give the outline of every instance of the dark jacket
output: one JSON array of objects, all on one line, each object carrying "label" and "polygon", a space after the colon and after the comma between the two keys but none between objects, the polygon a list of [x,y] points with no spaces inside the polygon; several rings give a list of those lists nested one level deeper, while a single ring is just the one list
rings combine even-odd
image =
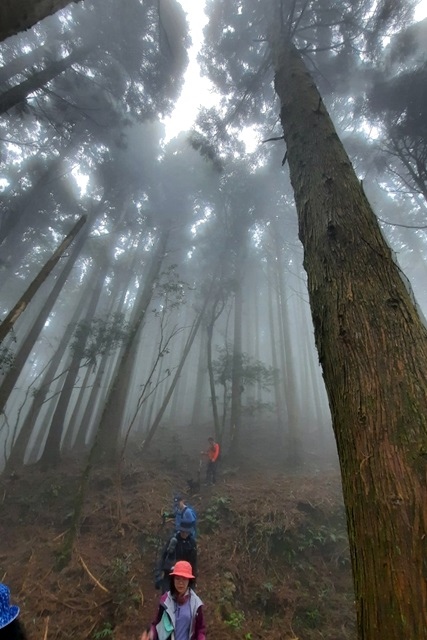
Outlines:
[{"label": "dark jacket", "polygon": [[190,535],[186,538],[181,537],[179,532],[174,534],[167,543],[164,548],[161,556],[158,569],[168,575],[176,563],[181,560],[188,561],[191,565],[195,577],[197,577],[197,545],[192,535]]}]

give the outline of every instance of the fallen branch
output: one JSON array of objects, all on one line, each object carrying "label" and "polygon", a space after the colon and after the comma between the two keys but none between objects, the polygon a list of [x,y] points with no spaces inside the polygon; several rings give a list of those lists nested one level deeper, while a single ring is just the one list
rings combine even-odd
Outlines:
[{"label": "fallen branch", "polygon": [[100,583],[90,571],[81,556],[79,556],[79,559],[83,567],[90,577],[104,592],[109,593],[109,590]]},{"label": "fallen branch", "polygon": [[262,143],[264,143],[272,141],[284,140],[284,135],[277,137],[272,137],[262,141]]},{"label": "fallen branch", "polygon": [[48,635],[49,619],[49,615],[46,619],[45,632],[43,638],[43,640],[47,640]]}]

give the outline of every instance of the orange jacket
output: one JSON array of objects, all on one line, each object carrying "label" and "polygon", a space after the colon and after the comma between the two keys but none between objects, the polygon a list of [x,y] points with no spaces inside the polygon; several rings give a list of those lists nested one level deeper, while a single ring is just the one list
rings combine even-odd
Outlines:
[{"label": "orange jacket", "polygon": [[211,462],[214,462],[218,459],[220,451],[220,447],[218,443],[214,443],[209,449],[207,452],[208,457]]}]

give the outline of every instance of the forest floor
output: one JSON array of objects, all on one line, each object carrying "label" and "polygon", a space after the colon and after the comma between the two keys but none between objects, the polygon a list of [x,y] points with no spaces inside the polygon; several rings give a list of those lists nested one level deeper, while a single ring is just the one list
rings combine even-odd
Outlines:
[{"label": "forest floor", "polygon": [[[135,455],[123,470],[120,490],[111,469],[98,469],[92,475],[81,524],[70,562],[60,570],[59,562],[65,537],[70,524],[81,471],[75,462],[64,463],[59,470],[43,472],[33,466],[0,481],[0,512],[1,524],[0,579],[11,587],[13,603],[19,605],[30,640],[102,639],[136,640],[155,612],[159,593],[153,587],[154,568],[159,551],[170,533],[170,525],[162,524],[161,511],[171,510],[174,491],[185,490],[190,468],[196,463],[182,455],[161,457],[154,460]],[[208,638],[219,640],[252,640],[264,638],[271,640],[355,640],[355,613],[349,553],[339,471],[333,468],[290,474],[271,465],[250,464],[229,469],[224,460],[216,487],[203,487],[187,500],[198,512],[198,541],[199,575],[197,591],[205,604]]]}]

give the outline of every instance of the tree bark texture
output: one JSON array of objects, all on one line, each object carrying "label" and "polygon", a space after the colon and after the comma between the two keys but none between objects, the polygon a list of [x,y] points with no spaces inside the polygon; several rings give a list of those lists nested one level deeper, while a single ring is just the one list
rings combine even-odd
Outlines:
[{"label": "tree bark texture", "polygon": [[0,42],[20,32],[30,28],[44,18],[58,11],[72,2],[77,2],[77,0],[2,0],[0,7]]},{"label": "tree bark texture", "polygon": [[280,50],[276,47],[275,87],[281,101],[281,117],[299,220],[299,235],[304,247],[304,265],[306,269],[316,342],[330,403],[341,468],[354,578],[359,638],[363,640],[423,640],[427,639],[427,335],[379,228],[376,219],[312,79],[299,53],[290,44],[287,48],[282,37]]}]

